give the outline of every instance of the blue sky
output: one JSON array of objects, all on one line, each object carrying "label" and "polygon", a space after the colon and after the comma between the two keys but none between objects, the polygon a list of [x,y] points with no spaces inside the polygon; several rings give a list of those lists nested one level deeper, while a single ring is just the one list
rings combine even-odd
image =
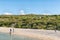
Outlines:
[{"label": "blue sky", "polygon": [[5,14],[3,13],[8,14],[8,13],[11,14],[9,13],[14,14],[22,14],[20,13],[24,14],[28,14],[32,13],[39,14],[60,14],[60,0],[0,0],[0,14]]}]

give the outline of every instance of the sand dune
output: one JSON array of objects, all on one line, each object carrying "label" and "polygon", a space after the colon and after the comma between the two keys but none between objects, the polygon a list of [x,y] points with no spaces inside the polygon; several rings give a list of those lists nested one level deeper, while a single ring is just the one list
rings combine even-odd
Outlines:
[{"label": "sand dune", "polygon": [[[24,29],[14,28],[14,34],[12,31],[12,34],[22,36],[20,35],[25,36],[38,39],[39,40],[60,40],[60,31],[54,32],[54,30],[46,30],[34,29]],[[0,27],[0,32],[9,33],[9,29],[13,29],[12,28]]]}]

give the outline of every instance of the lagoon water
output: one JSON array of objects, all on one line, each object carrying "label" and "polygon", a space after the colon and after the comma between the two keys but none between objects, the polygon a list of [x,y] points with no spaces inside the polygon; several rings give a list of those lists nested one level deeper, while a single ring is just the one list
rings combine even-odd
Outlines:
[{"label": "lagoon water", "polygon": [[10,36],[9,34],[5,33],[0,33],[0,40],[38,40],[38,39],[26,37],[22,36],[12,35]]}]

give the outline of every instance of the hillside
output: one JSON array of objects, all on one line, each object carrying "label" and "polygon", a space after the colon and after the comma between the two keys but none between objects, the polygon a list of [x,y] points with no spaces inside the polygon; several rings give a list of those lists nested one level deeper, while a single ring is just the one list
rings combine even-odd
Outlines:
[{"label": "hillside", "polygon": [[30,14],[32,15],[0,15],[0,26],[5,27],[3,26],[10,27],[14,26],[16,28],[26,28],[39,29],[53,29],[51,30],[55,29],[60,30],[60,15],[34,15]]}]

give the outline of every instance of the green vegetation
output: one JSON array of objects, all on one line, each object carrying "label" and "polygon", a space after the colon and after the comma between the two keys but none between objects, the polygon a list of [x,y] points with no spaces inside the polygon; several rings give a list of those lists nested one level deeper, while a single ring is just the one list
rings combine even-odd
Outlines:
[{"label": "green vegetation", "polygon": [[32,15],[0,15],[0,26],[2,27],[6,26],[7,27],[11,27],[13,23],[14,24],[16,25],[13,27],[18,28],[26,28],[39,29],[50,29],[54,30],[55,29],[60,30],[60,15],[34,15],[30,14]]}]

